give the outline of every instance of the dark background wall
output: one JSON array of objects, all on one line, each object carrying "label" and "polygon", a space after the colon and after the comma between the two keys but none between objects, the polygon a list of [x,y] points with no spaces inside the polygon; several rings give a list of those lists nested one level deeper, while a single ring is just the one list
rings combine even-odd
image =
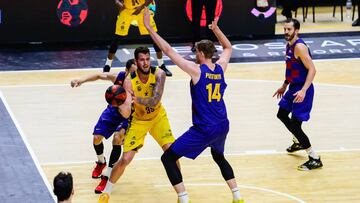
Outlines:
[{"label": "dark background wall", "polygon": [[[56,14],[56,11],[59,1],[45,0],[0,0],[1,15],[0,32],[0,43],[4,44],[15,43],[42,42],[47,42],[100,41],[110,41],[114,32],[117,13],[113,0],[88,0],[88,15],[84,23],[77,27],[70,28],[60,23]],[[264,35],[274,35],[275,29],[276,16],[274,15],[265,20],[260,20],[249,12],[255,7],[255,0],[223,0],[223,13],[219,23],[225,34],[232,37],[238,37]],[[157,11],[155,17],[160,34],[169,39],[180,40],[189,40],[191,36],[190,24],[185,15],[185,0],[156,0],[157,6]],[[129,41],[138,39],[138,29],[131,28],[128,38]],[[270,5],[275,5],[275,0],[270,0]]]}]

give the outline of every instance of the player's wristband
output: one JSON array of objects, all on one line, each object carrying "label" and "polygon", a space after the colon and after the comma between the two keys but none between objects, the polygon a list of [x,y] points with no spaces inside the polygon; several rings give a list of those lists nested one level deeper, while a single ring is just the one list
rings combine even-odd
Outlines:
[{"label": "player's wristband", "polygon": [[285,84],[289,84],[289,81],[285,80],[284,81]]}]

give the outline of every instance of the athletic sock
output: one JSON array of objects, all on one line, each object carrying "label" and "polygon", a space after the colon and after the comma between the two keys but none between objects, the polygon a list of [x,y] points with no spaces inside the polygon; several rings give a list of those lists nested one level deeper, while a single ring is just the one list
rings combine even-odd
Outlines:
[{"label": "athletic sock", "polygon": [[113,60],[108,58],[107,57],[105,65],[109,65],[111,68]]},{"label": "athletic sock", "polygon": [[105,188],[103,191],[103,193],[107,193],[110,194],[112,190],[112,188],[114,184],[109,181],[111,180],[108,180]]},{"label": "athletic sock", "polygon": [[162,66],[160,65],[164,64],[164,62],[162,58],[161,59],[157,59],[158,65],[158,66]]},{"label": "athletic sock", "polygon": [[306,151],[310,157],[314,158],[315,159],[319,159],[319,157],[315,151],[311,146],[310,148],[306,149]]},{"label": "athletic sock", "polygon": [[179,203],[188,203],[189,201],[189,197],[187,193],[185,192],[182,192],[178,193],[178,195]]},{"label": "athletic sock", "polygon": [[105,176],[110,177],[112,169],[112,167],[107,167],[107,169],[105,173]]},{"label": "athletic sock", "polygon": [[236,201],[241,199],[241,195],[239,189],[236,187],[231,189],[233,196],[233,200],[235,200]]},{"label": "athletic sock", "polygon": [[101,155],[97,155],[98,161],[102,163],[103,163],[107,162],[105,161],[105,157],[104,154],[99,154]]}]

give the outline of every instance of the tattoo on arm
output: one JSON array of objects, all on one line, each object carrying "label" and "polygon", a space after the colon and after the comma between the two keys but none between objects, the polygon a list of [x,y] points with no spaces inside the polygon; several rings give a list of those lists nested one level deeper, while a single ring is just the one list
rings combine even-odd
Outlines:
[{"label": "tattoo on arm", "polygon": [[155,85],[153,91],[153,96],[149,98],[145,98],[137,97],[137,102],[143,105],[153,107],[157,105],[160,101],[163,93],[166,76],[164,72],[162,70],[160,73],[156,75],[156,80]]}]

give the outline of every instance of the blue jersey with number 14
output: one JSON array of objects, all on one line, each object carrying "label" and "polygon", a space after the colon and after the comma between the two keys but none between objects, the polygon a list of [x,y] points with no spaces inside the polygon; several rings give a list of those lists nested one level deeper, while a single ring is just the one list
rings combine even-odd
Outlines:
[{"label": "blue jersey with number 14", "polygon": [[215,125],[227,120],[227,113],[225,104],[223,98],[225,90],[227,86],[225,82],[223,69],[218,63],[213,71],[205,64],[200,64],[201,75],[199,80],[196,85],[190,84],[192,101],[192,112],[193,125],[201,125],[210,126]]}]

